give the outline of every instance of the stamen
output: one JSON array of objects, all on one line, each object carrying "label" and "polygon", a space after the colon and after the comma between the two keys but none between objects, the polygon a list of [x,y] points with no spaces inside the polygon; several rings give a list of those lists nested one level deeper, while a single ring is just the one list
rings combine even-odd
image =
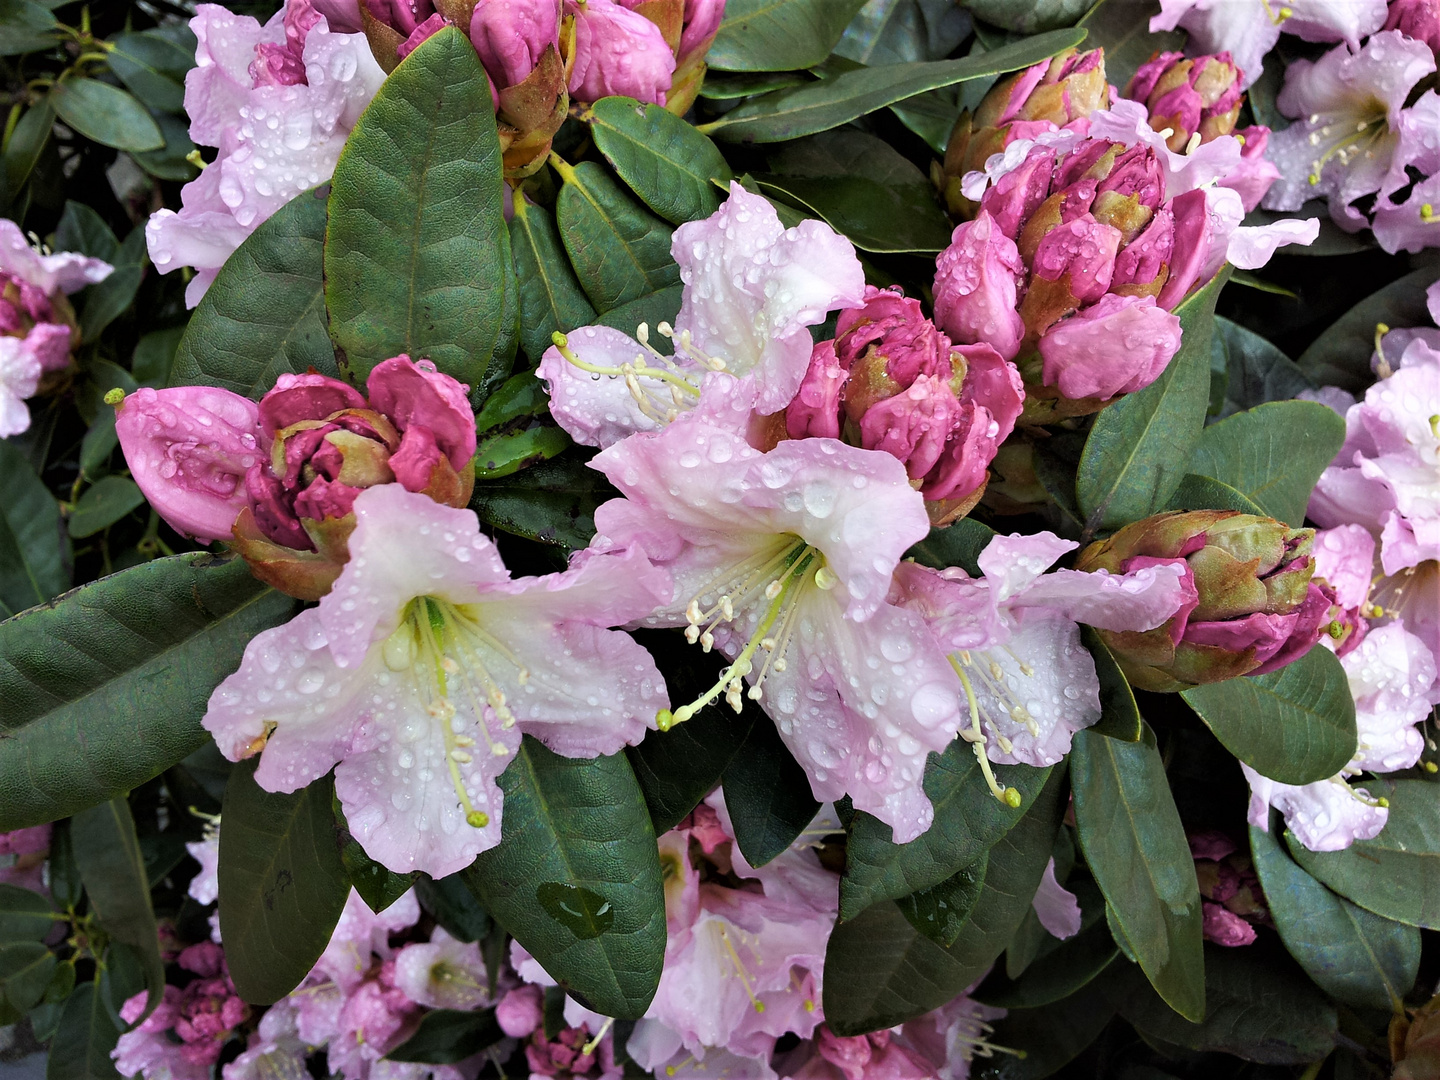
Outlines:
[{"label": "stamen", "polygon": [[1377,356],[1376,371],[1377,379],[1388,379],[1394,372],[1384,354],[1382,346],[1382,340],[1390,331],[1390,327],[1382,322],[1377,322],[1375,326],[1374,339],[1374,350]]},{"label": "stamen", "polygon": [[1021,806],[1022,797],[1017,789],[999,784],[995,777],[986,753],[986,737],[981,726],[979,705],[972,685],[964,669],[953,654],[948,659],[961,681],[969,703],[972,725],[970,732],[961,732],[962,736],[970,743],[992,794],[1000,801],[1013,808]]},{"label": "stamen", "polygon": [[582,1056],[587,1056],[593,1053],[612,1026],[614,1022],[614,1018],[606,1018],[605,1022],[596,1035],[582,1046],[580,1051]]},{"label": "stamen", "polygon": [[749,975],[731,941],[727,927],[720,925],[719,934],[744,989],[751,1002],[753,1008],[756,1013],[763,1013],[767,1010],[764,1002],[759,1000],[753,991]]}]

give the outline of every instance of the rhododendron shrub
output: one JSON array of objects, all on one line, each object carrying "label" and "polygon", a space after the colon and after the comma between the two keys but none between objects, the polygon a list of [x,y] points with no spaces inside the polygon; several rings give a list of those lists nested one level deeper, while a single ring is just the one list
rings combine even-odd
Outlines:
[{"label": "rhododendron shrub", "polygon": [[1440,856],[1440,274],[1434,261],[1440,137],[1435,0],[1200,0],[1072,5],[686,0],[309,0],[181,5],[128,0],[108,5],[0,3],[8,107],[0,174],[0,1025],[57,1080],[634,1080],[936,1080],[1431,1076],[1439,973],[1435,865]]}]

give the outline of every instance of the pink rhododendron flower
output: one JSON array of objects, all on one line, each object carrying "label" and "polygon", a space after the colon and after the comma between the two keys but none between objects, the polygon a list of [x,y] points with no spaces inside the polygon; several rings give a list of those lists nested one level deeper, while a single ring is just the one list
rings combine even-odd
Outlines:
[{"label": "pink rhododendron flower", "polygon": [[935,1075],[934,1064],[894,1036],[890,1030],[883,1030],[860,1036],[842,1037],[834,1035],[827,1026],[822,1026],[814,1037],[812,1057],[797,1069],[785,1068],[781,1075],[794,1080],[931,1080]]},{"label": "pink rhododendron flower", "polygon": [[[687,832],[683,826],[660,839],[667,875],[667,920],[669,928],[665,965],[655,999],[638,1025],[628,1050],[644,1068],[659,1070],[681,1053],[705,1060],[715,1048],[760,1064],[770,1058],[776,1039],[788,1031],[808,1037],[823,1017],[819,1007],[825,948],[838,911],[838,876],[822,867],[815,852],[801,841],[761,868],[752,868],[734,843],[716,847],[706,858],[745,882],[759,882],[760,890],[699,879],[699,868],[692,862]],[[720,790],[707,798],[727,836],[733,835]]]},{"label": "pink rhododendron flower", "polygon": [[255,780],[268,790],[295,791],[336,767],[336,788],[352,832],[370,857],[397,872],[423,870],[438,878],[457,871],[500,840],[501,794],[495,781],[528,732],[569,757],[608,754],[639,740],[665,702],[664,683],[648,653],[624,634],[605,628],[645,616],[669,591],[669,579],[633,547],[578,558],[568,571],[539,578],[512,579],[472,511],[446,507],[395,484],[380,484],[357,495],[349,562],[319,606],[251,640],[240,668],[212,694],[204,724],[232,761],[264,750]]},{"label": "pink rhododendron flower", "polygon": [[677,227],[671,245],[684,284],[682,305],[672,333],[674,357],[663,356],[649,346],[648,329],[643,329],[641,342],[607,326],[586,327],[569,334],[567,346],[547,349],[537,372],[549,385],[552,412],[558,423],[580,443],[605,447],[636,431],[655,431],[700,403],[701,391],[721,372],[742,380],[731,392],[739,397],[739,417],[778,412],[796,395],[807,370],[813,342],[807,328],[821,323],[833,309],[859,306],[865,299],[863,273],[851,243],[820,221],[808,220],[787,231],[768,202],[732,181],[729,198],[713,216]]},{"label": "pink rhododendron flower", "polygon": [[61,297],[106,279],[114,268],[98,259],[74,253],[43,254],[34,249],[14,221],[0,218],[0,438],[20,434],[29,429],[30,417],[25,401],[36,394],[46,373],[63,369],[70,361],[73,315]]},{"label": "pink rhododendron flower", "polygon": [[543,992],[539,986],[526,984],[508,991],[496,1006],[496,1021],[507,1036],[518,1038],[528,1037],[543,1021]]},{"label": "pink rhododendron flower", "polygon": [[1001,231],[984,208],[973,221],[956,226],[949,246],[938,256],[935,283],[935,311],[937,323],[960,342],[987,342],[1006,360],[1015,358],[1026,330],[1018,311],[1018,287],[1025,271],[1014,240]]},{"label": "pink rhododendron flower", "polygon": [[1198,54],[1228,51],[1245,74],[1245,88],[1261,75],[1263,57],[1274,47],[1282,30],[1308,41],[1347,41],[1352,49],[1358,49],[1362,38],[1383,26],[1387,13],[1385,0],[1287,0],[1283,7],[1265,0],[1161,0],[1161,13],[1150,18],[1150,32],[1181,28],[1188,32],[1190,50]]},{"label": "pink rhododendron flower", "polygon": [[415,1004],[440,1009],[473,1011],[489,1001],[488,982],[485,965],[478,944],[458,941],[437,925],[428,943],[407,944],[395,957],[395,985]]},{"label": "pink rhododendron flower", "polygon": [[185,109],[191,120],[190,136],[197,145],[219,147],[218,157],[182,190],[182,210],[157,210],[145,228],[151,262],[162,274],[187,265],[198,271],[186,290],[187,305],[195,307],[230,254],[262,223],[293,197],[329,179],[350,130],[385,78],[362,33],[336,33],[308,0],[292,0],[265,25],[214,4],[201,4],[190,24],[197,38],[197,65],[186,76]]},{"label": "pink rhododendron flower", "polygon": [[382,912],[374,913],[356,891],[352,889],[329,941],[308,979],[330,981],[347,993],[356,986],[371,968],[375,956],[385,961],[391,958],[389,938],[392,933],[412,927],[420,919],[420,907],[413,891],[408,891]]},{"label": "pink rhododendron flower", "polygon": [[1237,845],[1225,834],[1215,829],[1188,835],[1202,901],[1202,932],[1205,940],[1227,947],[1237,947],[1253,943],[1257,937],[1253,924],[1272,925],[1259,880],[1248,855],[1237,850]]},{"label": "pink rhododendron flower", "polygon": [[1082,916],[1077,897],[1058,882],[1055,870],[1055,862],[1053,857],[1049,860],[1032,905],[1041,924],[1052,937],[1064,940],[1080,932]]},{"label": "pink rhododendron flower", "polygon": [[891,598],[921,616],[960,677],[950,690],[968,704],[970,726],[961,732],[981,760],[1007,764],[1054,765],[1069,751],[1073,733],[1095,723],[1100,718],[1099,683],[1090,654],[1080,643],[1079,621],[1103,628],[1138,630],[1162,625],[1181,605],[1185,595],[1183,571],[1177,566],[1154,566],[1119,575],[1062,570],[1044,574],[1053,561],[1079,545],[1046,533],[995,537],[978,557],[982,576],[974,579],[957,567],[938,572],[914,563],[900,564]]},{"label": "pink rhododendron flower", "polygon": [[274,1080],[278,1077],[304,1077],[305,1061],[314,1048],[300,1037],[296,1006],[287,998],[271,1006],[261,1018],[244,1051],[233,1061],[222,1066],[222,1080]]},{"label": "pink rhododendron flower", "polygon": [[1326,196],[1333,221],[1352,232],[1370,223],[1366,214],[1351,204],[1378,191],[1377,208],[1390,203],[1389,195],[1409,183],[1403,167],[1395,168],[1395,155],[1401,147],[1402,110],[1412,86],[1436,69],[1435,58],[1429,47],[1394,30],[1373,35],[1357,54],[1340,46],[1313,62],[1301,59],[1290,63],[1277,104],[1286,115],[1299,118],[1285,130],[1272,135],[1268,152],[1283,174],[1262,201],[1267,209],[1294,210],[1311,197]]},{"label": "pink rhododendron flower", "polygon": [[50,849],[52,825],[48,824],[0,833],[0,883],[6,884],[42,893],[47,891],[45,883],[45,865]]},{"label": "pink rhododendron flower", "polygon": [[816,797],[828,801],[849,793],[856,804],[894,827],[897,842],[906,842],[928,827],[933,812],[921,784],[927,752],[948,746],[960,721],[948,665],[923,632],[919,616],[886,602],[890,577],[904,552],[930,531],[922,496],[911,487],[903,465],[890,455],[820,438],[784,441],[766,454],[753,449],[741,436],[691,417],[654,435],[635,437],[607,448],[592,461],[625,495],[596,510],[597,546],[623,548],[634,543],[675,576],[673,590],[644,621],[649,626],[684,626],[689,640],[720,651],[732,661],[711,691],[662,720],[678,723],[722,695],[737,712],[747,683],[806,772]]},{"label": "pink rhododendron flower", "polygon": [[[178,966],[198,976],[182,988],[166,984],[160,1005],[137,1027],[121,1035],[111,1054],[118,1072],[125,1076],[143,1074],[146,1080],[208,1080],[212,1068],[235,1028],[249,1016],[250,1009],[238,996],[226,970],[221,947],[207,942],[184,949],[178,957]],[[142,991],[125,1001],[119,1012],[126,1025],[141,1019],[147,1004],[147,993]]]},{"label": "pink rhododendron flower", "polygon": [[197,842],[186,842],[187,853],[200,864],[200,869],[191,880],[186,893],[200,905],[209,905],[218,899],[219,823],[216,819],[207,823],[203,839]]},{"label": "pink rhododendron flower", "polygon": [[614,95],[631,97],[643,102],[664,105],[675,68],[675,57],[656,23],[612,0],[566,0],[565,13],[574,17],[575,47],[573,66],[568,85],[570,96],[586,103]]},{"label": "pink rhododendron flower", "polygon": [[554,1039],[547,1038],[542,1028],[531,1033],[525,1052],[532,1079],[538,1077],[562,1077],[566,1080],[621,1080],[624,1069],[615,1062],[612,1032],[604,1031],[593,1039],[588,1024],[563,1029]]},{"label": "pink rhododendron flower", "polygon": [[1420,759],[1426,741],[1416,725],[1428,717],[1437,679],[1436,658],[1424,642],[1395,621],[1371,630],[1357,648],[1341,659],[1355,700],[1358,748],[1347,768],[1337,777],[1303,786],[1286,785],[1264,778],[1242,762],[1242,768],[1252,789],[1248,821],[1258,827],[1267,829],[1270,805],[1282,811],[1288,827],[1307,848],[1317,851],[1341,850],[1357,839],[1371,839],[1383,829],[1389,811],[1360,788],[1352,788],[1346,779],[1363,771],[1383,773],[1411,767]]}]

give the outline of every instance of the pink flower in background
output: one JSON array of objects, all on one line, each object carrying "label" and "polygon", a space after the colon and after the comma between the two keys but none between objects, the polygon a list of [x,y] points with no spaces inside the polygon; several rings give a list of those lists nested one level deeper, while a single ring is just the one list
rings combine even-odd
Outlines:
[{"label": "pink flower in background", "polygon": [[300,1037],[296,1006],[287,998],[271,1006],[261,1018],[244,1051],[233,1060],[222,1067],[222,1080],[274,1080],[278,1077],[304,1077],[305,1061],[314,1048]]},{"label": "pink flower in background", "polygon": [[508,991],[496,1005],[496,1020],[506,1035],[515,1038],[526,1038],[543,1023],[543,992],[540,986],[527,984]]},{"label": "pink flower in background", "polygon": [[639,741],[665,703],[665,685],[648,653],[626,635],[606,628],[644,617],[669,591],[669,578],[634,547],[578,557],[567,572],[512,580],[473,512],[443,506],[398,484],[380,484],[357,495],[349,562],[319,606],[251,640],[240,668],[214,691],[203,723],[232,761],[264,751],[255,780],[268,790],[295,791],[336,767],[336,788],[352,832],[371,858],[400,873],[418,869],[439,877],[458,871],[500,840],[501,794],[495,782],[528,732],[568,757],[594,757]]},{"label": "pink flower in background", "polygon": [[182,190],[182,210],[157,210],[145,228],[151,261],[162,274],[187,265],[198,271],[186,289],[187,306],[195,307],[230,254],[262,223],[296,195],[329,179],[350,130],[385,78],[362,34],[333,32],[322,12],[338,6],[331,0],[317,12],[308,0],[292,0],[265,25],[214,4],[201,4],[190,24],[198,40],[197,65],[186,76],[185,109],[191,120],[190,136],[197,145],[219,147],[218,157]]},{"label": "pink flower in background", "polygon": [[533,1030],[525,1049],[526,1059],[531,1071],[531,1077],[563,1077],[567,1080],[622,1080],[623,1068],[615,1063],[613,1034],[607,1031],[593,1037],[587,1024],[564,1029],[553,1039],[548,1039],[542,1029]]},{"label": "pink flower in background", "polygon": [[0,834],[0,883],[45,893],[45,865],[50,849],[52,824],[45,824]]},{"label": "pink flower in background", "polygon": [[1358,745],[1355,755],[1341,775],[1309,785],[1291,786],[1268,780],[1243,763],[1242,768],[1251,786],[1250,824],[1267,829],[1270,805],[1282,811],[1290,831],[1309,849],[1319,851],[1341,850],[1357,839],[1369,839],[1380,834],[1389,812],[1361,788],[1352,788],[1347,779],[1363,772],[1384,773],[1412,767],[1420,758],[1426,742],[1416,725],[1427,718],[1436,695],[1437,666],[1435,656],[1425,643],[1396,621],[1370,630],[1358,647],[1341,659],[1355,701]]},{"label": "pink flower in background", "polygon": [[1288,0],[1283,6],[1266,0],[1161,0],[1161,13],[1152,17],[1148,26],[1152,33],[1180,28],[1187,32],[1192,53],[1230,52],[1245,75],[1244,88],[1253,83],[1261,74],[1263,57],[1275,46],[1282,30],[1308,41],[1346,41],[1352,49],[1359,49],[1361,39],[1379,29],[1385,23],[1387,12],[1385,0]]},{"label": "pink flower in background", "polygon": [[375,957],[385,960],[391,959],[390,934],[412,927],[419,920],[421,911],[413,890],[406,893],[380,913],[374,913],[356,891],[352,889],[328,944],[308,978],[312,981],[319,980],[330,981],[347,993],[359,983],[371,969]]},{"label": "pink flower in background", "polygon": [[1425,42],[1435,53],[1440,54],[1440,5],[1434,0],[1391,0],[1384,30],[1397,30],[1410,37]]},{"label": "pink flower in background", "polygon": [[[235,1028],[250,1015],[249,1007],[238,996],[226,970],[222,948],[209,942],[191,946],[179,954],[178,965],[197,976],[182,989],[167,983],[160,1005],[137,1027],[121,1035],[112,1055],[117,1071],[126,1077],[143,1073],[147,1080],[206,1080]],[[138,1021],[147,1006],[147,993],[142,991],[125,1001],[119,1012],[126,1025]]]},{"label": "pink flower in background", "polygon": [[924,634],[919,616],[886,602],[890,579],[903,553],[930,531],[924,501],[895,457],[827,439],[788,440],[761,454],[739,435],[694,418],[612,445],[591,461],[625,496],[596,510],[597,547],[623,549],[634,543],[674,576],[674,588],[643,620],[647,626],[685,626],[688,639],[706,649],[717,648],[732,661],[710,692],[663,719],[678,723],[722,696],[738,713],[743,693],[760,701],[808,776],[817,799],[832,800],[849,793],[856,805],[894,826],[897,842],[906,842],[928,827],[933,812],[921,785],[926,753],[947,747],[960,723],[949,667]]},{"label": "pink flower in background", "polygon": [[395,957],[395,985],[415,1004],[437,1009],[474,1010],[489,1002],[488,981],[485,964],[478,944],[462,942],[452,938],[443,928],[436,926],[428,943],[413,943],[402,948]]},{"label": "pink flower in background", "polygon": [[215,902],[218,896],[219,827],[218,819],[207,824],[202,841],[186,843],[187,852],[200,866],[200,870],[192,877],[186,893],[199,904],[208,905]]},{"label": "pink flower in background", "polygon": [[[757,1070],[770,1058],[777,1038],[789,1031],[807,1038],[820,1020],[821,979],[826,945],[838,910],[838,876],[822,867],[815,852],[800,841],[765,866],[752,869],[730,837],[734,835],[720,790],[705,800],[725,838],[704,856],[720,872],[732,873],[744,883],[737,889],[718,881],[701,881],[689,850],[689,830],[683,825],[660,839],[669,882],[679,882],[667,895],[668,940],[665,966],[655,998],[630,1043],[630,1053],[643,1068],[660,1071],[679,1055],[705,1060],[715,1048],[751,1061]],[[827,827],[839,832],[838,820]]]},{"label": "pink flower in background", "polygon": [[1063,940],[1078,934],[1082,924],[1082,913],[1076,896],[1059,883],[1056,876],[1055,861],[1053,857],[1048,862],[1035,896],[1032,900],[1032,906],[1041,924],[1051,936]]},{"label": "pink flower in background", "polygon": [[1152,566],[1124,574],[1059,570],[1046,575],[1046,568],[1079,545],[1044,532],[1030,536],[996,536],[978,557],[982,576],[974,579],[957,567],[938,572],[911,562],[900,564],[892,593],[893,601],[922,616],[935,641],[949,656],[960,681],[951,680],[950,692],[967,704],[970,724],[960,733],[984,759],[1005,764],[1054,765],[1069,751],[1073,734],[1100,719],[1099,681],[1090,654],[1080,643],[1080,621],[1105,629],[1141,630],[1160,626],[1180,608],[1187,594],[1184,575],[1178,566]]},{"label": "pink flower in background", "polygon": [[548,384],[554,418],[580,443],[606,447],[636,431],[655,431],[700,404],[702,391],[715,383],[718,373],[741,380],[739,386],[716,388],[735,397],[731,419],[741,427],[751,411],[768,415],[786,407],[805,378],[812,347],[808,327],[822,323],[833,309],[859,306],[865,297],[863,273],[850,242],[821,221],[809,220],[787,231],[768,202],[732,181],[729,198],[713,216],[677,227],[671,245],[684,284],[682,305],[673,329],[674,356],[663,356],[648,345],[608,326],[585,327],[571,333],[564,349],[552,347],[543,356],[537,373]]},{"label": "pink flower in background", "polygon": [[1378,191],[1377,207],[1389,203],[1389,195],[1408,183],[1403,167],[1395,169],[1395,156],[1401,145],[1402,108],[1413,85],[1436,69],[1435,58],[1429,47],[1394,30],[1373,35],[1358,53],[1340,46],[1314,61],[1299,59],[1290,64],[1277,103],[1283,114],[1299,118],[1286,129],[1271,136],[1268,154],[1283,174],[1262,201],[1267,210],[1295,210],[1312,197],[1327,197],[1332,220],[1351,232],[1370,224],[1366,214],[1351,204]]},{"label": "pink flower in background", "polygon": [[44,254],[34,249],[14,221],[0,218],[0,438],[20,434],[29,429],[30,415],[25,401],[36,394],[46,373],[62,370],[69,363],[72,338],[79,340],[72,330],[73,314],[61,315],[56,305],[69,312],[61,297],[106,279],[114,268],[101,260],[74,253]]}]

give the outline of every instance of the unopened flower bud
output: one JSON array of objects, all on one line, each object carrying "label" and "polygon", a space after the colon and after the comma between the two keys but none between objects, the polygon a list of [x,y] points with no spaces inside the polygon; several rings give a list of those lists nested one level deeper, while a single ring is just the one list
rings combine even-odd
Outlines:
[{"label": "unopened flower bud", "polygon": [[1115,654],[1129,681],[1143,689],[1164,693],[1240,675],[1269,673],[1304,655],[1320,638],[1336,595],[1328,585],[1312,581],[1314,529],[1296,529],[1272,519],[1228,511],[1196,511],[1163,513],[1126,526],[1108,539],[1094,543],[1081,554],[1076,569],[1122,573],[1153,565],[1182,562],[1194,596],[1164,625],[1146,632],[1097,631]]},{"label": "unopened flower bud", "polygon": [[665,104],[676,66],[675,55],[658,26],[643,16],[611,0],[566,0],[565,12],[574,17],[575,47],[573,67],[568,86],[570,96],[578,101],[589,103],[606,96],[628,96],[645,103]]},{"label": "unopened flower bud", "polygon": [[1429,45],[1433,52],[1440,56],[1440,0],[1391,0],[1384,30],[1398,30],[1411,38]]},{"label": "unopened flower bud", "polygon": [[1006,360],[1015,358],[1026,330],[1017,309],[1017,291],[1025,269],[1015,242],[1005,235],[983,209],[973,221],[962,223],[953,232],[950,245],[938,256],[934,288],[936,322],[952,340],[963,344],[988,343]]},{"label": "unopened flower bud", "polygon": [[517,86],[526,80],[536,68],[548,48],[559,48],[559,0],[479,0],[474,9],[469,26],[469,35],[487,72],[497,87],[502,89]]},{"label": "unopened flower bud", "polygon": [[1092,111],[1105,106],[1109,97],[1101,48],[1080,53],[1071,48],[999,82],[986,95],[974,113],[963,112],[949,138],[943,167],[944,193],[953,212],[971,216],[975,208],[959,194],[959,181],[966,173],[982,168],[988,157],[1003,150],[1013,139],[1033,137],[1039,132],[1078,123],[1084,124]]},{"label": "unopened flower bud", "polygon": [[952,346],[950,339],[923,315],[919,303],[897,291],[870,288],[864,306],[841,313],[835,341],[818,343],[799,394],[786,411],[786,427],[791,437],[839,437],[865,448],[884,451],[906,463],[909,476],[928,501],[933,522],[945,524],[966,513],[983,490],[987,467],[999,444],[1011,433],[1023,402],[1023,388],[1017,370],[986,344]]},{"label": "unopened flower bud", "polygon": [[1165,143],[1174,152],[1184,152],[1193,135],[1198,133],[1202,144],[1232,132],[1243,101],[1242,75],[1228,52],[1186,59],[1180,52],[1162,52],[1140,67],[1123,96],[1146,104],[1152,128],[1158,132],[1170,130]]}]

